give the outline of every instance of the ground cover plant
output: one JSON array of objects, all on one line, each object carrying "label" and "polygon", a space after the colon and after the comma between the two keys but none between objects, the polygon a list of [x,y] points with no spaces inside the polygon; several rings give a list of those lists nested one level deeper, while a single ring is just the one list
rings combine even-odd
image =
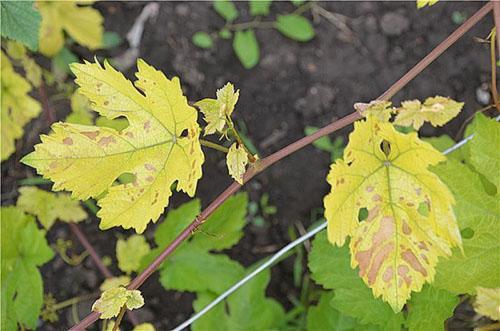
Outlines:
[{"label": "ground cover plant", "polygon": [[[382,330],[497,329],[500,305],[499,186],[499,105],[497,87],[499,3],[491,2],[463,7],[433,1],[399,4],[343,4],[295,1],[278,3],[269,1],[194,3],[2,2],[2,205],[1,209],[2,299],[2,330],[28,329],[179,330]],[[425,45],[425,52],[414,54],[416,64],[399,57],[400,69],[369,70],[377,83],[397,81],[379,96],[373,94],[371,83],[355,78],[372,64],[358,60],[373,57],[386,64],[403,49],[392,51],[388,59],[378,47],[385,42]],[[466,48],[478,56],[463,52],[460,71],[446,65],[435,85],[433,76],[414,94],[395,97],[410,82],[435,61],[477,24]],[[410,42],[408,13],[426,22],[445,15],[454,26],[435,41],[425,28],[416,29],[414,41]],[[323,77],[349,64],[354,64],[340,92],[328,87],[336,83]],[[263,122],[258,100],[269,97],[278,108],[268,107]],[[330,48],[331,28],[337,33],[334,52],[342,57],[323,56]],[[170,30],[166,36],[152,34],[164,17]],[[481,77],[483,83],[473,87],[456,77]],[[244,88],[258,74],[267,82]],[[125,12],[133,12],[134,24],[124,26]],[[199,86],[206,74],[214,73],[213,83]],[[292,90],[300,85],[305,97],[294,99]],[[480,75],[470,63],[471,57],[484,67]],[[185,21],[201,13],[214,19]],[[285,49],[307,50],[298,57]],[[293,66],[300,69],[293,79],[289,75]],[[343,101],[346,109],[332,114]],[[190,67],[197,56],[203,64]],[[271,68],[284,65],[277,76]],[[359,32],[360,23],[371,38]],[[350,19],[361,11],[360,20]]]}]

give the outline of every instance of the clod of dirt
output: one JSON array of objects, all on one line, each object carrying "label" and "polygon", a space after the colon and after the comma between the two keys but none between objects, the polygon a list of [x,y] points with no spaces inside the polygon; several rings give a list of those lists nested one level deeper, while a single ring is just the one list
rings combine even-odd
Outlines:
[{"label": "clod of dirt", "polygon": [[305,117],[310,117],[315,116],[321,114],[323,110],[331,107],[336,94],[334,89],[329,86],[325,85],[315,85],[309,89],[306,96],[296,101],[295,105],[295,109]]},{"label": "clod of dirt", "polygon": [[397,12],[390,12],[385,14],[384,14],[381,20],[381,26],[382,30],[386,35],[391,36],[398,36],[409,29],[410,23],[408,18],[402,14]]}]

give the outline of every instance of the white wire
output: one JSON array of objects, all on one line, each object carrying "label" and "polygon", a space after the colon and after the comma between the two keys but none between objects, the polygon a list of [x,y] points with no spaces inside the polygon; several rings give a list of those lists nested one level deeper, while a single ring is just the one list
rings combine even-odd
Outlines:
[{"label": "white wire", "polygon": [[[249,274],[235,284],[193,316],[171,331],[180,331],[189,326],[215,306],[226,298],[258,274],[272,265],[279,258],[292,249],[321,231],[326,228],[328,222],[324,222],[323,224],[314,229],[290,243],[274,254],[271,258]],[[443,154],[445,155],[450,153],[461,147],[473,138],[475,134],[471,134],[463,139],[459,142],[444,151]],[[495,118],[496,121],[500,121],[500,115]]]}]

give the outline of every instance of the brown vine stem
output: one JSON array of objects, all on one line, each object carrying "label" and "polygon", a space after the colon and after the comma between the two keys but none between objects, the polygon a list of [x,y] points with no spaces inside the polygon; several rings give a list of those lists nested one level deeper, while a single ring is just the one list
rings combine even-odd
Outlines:
[{"label": "brown vine stem", "polygon": [[[235,181],[228,187],[196,217],[194,221],[183,230],[162,252],[148,267],[129,284],[128,289],[137,289],[151,276],[168,256],[185,240],[221,205],[233,194],[237,192],[242,186]],[[405,86],[473,26],[483,18],[493,8],[493,4],[489,2],[480,9],[435,48],[378,98],[381,100],[388,100]],[[361,116],[358,112],[354,112],[324,127],[313,134],[302,138],[265,158],[257,162],[244,174],[244,184],[268,167],[289,155],[297,151],[310,144],[321,137],[329,134],[348,125],[361,118]],[[100,314],[96,312],[92,312],[77,324],[70,329],[70,331],[83,330],[94,323],[99,318]]]},{"label": "brown vine stem", "polygon": [[500,3],[498,0],[496,1],[492,0],[491,2],[493,3],[494,19],[496,31],[497,46],[499,49],[499,53],[500,51]]},{"label": "brown vine stem", "polygon": [[[95,264],[99,270],[105,278],[112,278],[113,274],[110,271],[104,264],[100,256],[94,248],[80,228],[76,223],[69,223],[69,226],[74,235],[75,235],[81,244],[89,254]],[[131,311],[127,311],[127,317],[133,325],[137,325],[139,322],[135,314]]]},{"label": "brown vine stem", "polygon": [[[493,35],[490,42],[491,59],[492,81],[492,85],[491,90],[492,88],[493,99],[496,106],[496,109],[500,111],[500,107],[498,104],[498,100],[499,96],[498,93],[496,79],[496,72],[497,62],[495,50],[495,40]],[[500,2],[494,0],[493,5],[494,18],[495,26],[495,31],[494,35],[496,35],[496,44],[498,48],[500,54]]]}]

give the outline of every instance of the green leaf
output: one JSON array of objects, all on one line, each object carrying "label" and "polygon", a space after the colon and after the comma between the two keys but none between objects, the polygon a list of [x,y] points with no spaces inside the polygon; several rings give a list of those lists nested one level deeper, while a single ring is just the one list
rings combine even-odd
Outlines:
[{"label": "green leaf", "polygon": [[444,290],[437,289],[429,285],[425,285],[421,292],[414,293],[408,304],[409,311],[407,319],[407,325],[410,331],[445,330],[445,321],[453,315],[454,309],[459,302],[459,297]]},{"label": "green leaf", "polygon": [[232,36],[232,34],[230,30],[225,28],[224,28],[219,31],[219,35],[222,39],[226,39],[226,40],[231,38]]},{"label": "green leaf", "polygon": [[[267,269],[258,275],[231,295],[224,303],[220,303],[209,312],[193,324],[193,331],[213,330],[216,325],[216,330],[231,331],[239,330],[244,331],[276,330],[280,327],[284,317],[284,312],[281,306],[273,299],[266,298],[265,294],[265,290],[270,279],[270,271]],[[200,293],[197,300],[194,303],[194,308],[197,312],[216,297],[212,294],[204,293]],[[224,308],[225,304],[228,309]]]},{"label": "green leaf", "polygon": [[264,15],[268,15],[269,13],[270,6],[272,2],[272,0],[250,0],[249,2],[250,10],[250,14],[253,16]]},{"label": "green leaf", "polygon": [[192,40],[193,44],[201,48],[208,49],[213,47],[213,42],[212,38],[208,33],[199,31],[200,32],[197,32],[193,35]]},{"label": "green leaf", "polygon": [[317,305],[309,308],[307,315],[307,331],[328,330],[340,330],[344,331],[351,330],[364,330],[369,328],[376,330],[377,328],[373,325],[360,325],[354,318],[344,315],[330,305],[330,303],[334,296],[334,291],[327,292],[323,292]]},{"label": "green leaf", "polygon": [[181,291],[189,291],[193,292],[208,291],[217,293],[221,293],[235,283],[244,276],[244,269],[240,266],[238,262],[232,260],[225,255],[219,254],[211,254],[202,249],[186,246],[184,246],[175,252],[169,259],[164,262],[160,271],[160,281],[163,287],[167,289],[173,289]]},{"label": "green leaf", "polygon": [[71,74],[71,71],[69,65],[72,63],[77,62],[79,61],[78,57],[67,48],[63,47],[59,53],[53,58],[53,63],[54,67],[63,72],[67,74]]},{"label": "green leaf", "polygon": [[[431,144],[435,148],[441,152],[446,150],[456,144],[456,143],[452,138],[447,135],[442,135],[438,137],[428,137],[421,139]],[[462,148],[459,148],[446,155],[447,158],[452,158],[458,160],[465,160],[465,155]]]},{"label": "green leaf", "polygon": [[122,43],[122,39],[118,33],[110,31],[107,31],[103,33],[102,48],[107,49],[109,49],[114,48],[118,46]]},{"label": "green leaf", "polygon": [[175,209],[171,209],[168,213],[166,217],[157,228],[154,235],[154,239],[157,245],[161,247],[167,245],[171,242],[182,232],[184,228],[188,226],[201,211],[201,204],[197,198],[183,204]]},{"label": "green leaf", "polygon": [[228,22],[231,22],[235,20],[239,15],[239,14],[236,8],[232,2],[233,1],[227,0],[217,0],[213,2],[213,6],[216,12],[221,16]]},{"label": "green leaf", "polygon": [[471,170],[466,165],[454,160],[449,160],[444,164],[433,169],[447,185],[455,196],[456,202],[455,210],[461,232],[464,234],[463,241],[463,253],[455,248],[450,259],[440,259],[436,269],[436,277],[433,285],[438,288],[444,289],[457,294],[467,293],[474,294],[476,286],[495,288],[500,286],[500,274],[492,271],[496,269],[500,260],[500,244],[498,240],[498,233],[500,233],[500,205],[497,198],[487,194],[482,185],[479,175]]},{"label": "green leaf", "polygon": [[493,119],[488,118],[482,114],[478,114],[475,119],[474,128],[474,137],[470,142],[470,152],[472,165],[492,183],[496,186],[498,192],[500,192],[500,178],[499,174],[500,164],[500,155],[499,151],[500,143],[500,123]]},{"label": "green leaf", "polygon": [[315,35],[314,30],[309,20],[302,16],[291,14],[289,15],[278,15],[276,23],[276,28],[285,36],[291,39],[298,41],[305,42],[311,40]]},{"label": "green leaf", "polygon": [[30,50],[34,51],[38,50],[39,31],[41,23],[41,15],[34,7],[34,1],[3,1],[0,3],[1,13],[1,33],[2,37],[6,37],[20,42],[27,46]]},{"label": "green leaf", "polygon": [[233,48],[238,58],[242,64],[246,69],[250,69],[257,65],[259,61],[260,55],[260,49],[255,34],[253,30],[248,30],[244,31],[236,31],[233,41]]},{"label": "green leaf", "polygon": [[335,295],[331,302],[331,306],[345,315],[356,318],[360,323],[365,324],[370,323],[379,325],[387,329],[395,330],[399,330],[404,320],[402,313],[395,314],[390,306],[386,303],[379,299],[374,298],[372,292],[364,283],[358,274],[358,269],[352,269],[350,265],[350,258],[348,244],[341,247],[334,246],[327,241],[326,232],[321,232],[314,238],[312,249],[309,256],[309,267],[312,279],[317,283],[328,289],[335,289]]},{"label": "green leaf", "polygon": [[41,276],[37,267],[42,265],[52,259],[53,253],[47,243],[44,230],[38,229],[34,218],[13,207],[1,207],[1,270],[2,274],[1,285],[2,307],[1,326],[2,330],[8,330],[17,329],[16,324],[20,324],[31,329],[35,328],[43,304],[43,286]]},{"label": "green leaf", "polygon": [[294,5],[298,7],[299,6],[306,2],[306,0],[291,0],[291,1],[293,4]]}]

